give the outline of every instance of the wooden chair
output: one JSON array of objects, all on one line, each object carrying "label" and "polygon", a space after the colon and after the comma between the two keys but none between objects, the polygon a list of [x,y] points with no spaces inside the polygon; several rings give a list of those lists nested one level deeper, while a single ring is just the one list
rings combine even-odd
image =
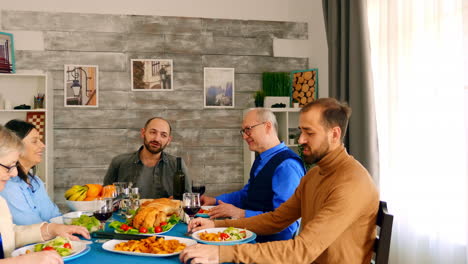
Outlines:
[{"label": "wooden chair", "polygon": [[393,219],[393,215],[389,214],[387,210],[387,203],[381,200],[380,203],[377,218],[377,235],[374,246],[374,260],[370,263],[379,264],[388,264],[392,231]]}]

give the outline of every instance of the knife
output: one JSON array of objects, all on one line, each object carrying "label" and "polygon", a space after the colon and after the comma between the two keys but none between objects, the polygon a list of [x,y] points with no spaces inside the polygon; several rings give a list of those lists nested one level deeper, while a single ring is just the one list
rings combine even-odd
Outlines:
[{"label": "knife", "polygon": [[[97,238],[112,239],[131,240],[138,240],[148,238],[152,236],[133,234],[123,234],[111,232],[98,231],[96,232],[92,232],[91,235],[92,238]],[[157,236],[155,234],[156,238],[161,238],[163,237]]]}]

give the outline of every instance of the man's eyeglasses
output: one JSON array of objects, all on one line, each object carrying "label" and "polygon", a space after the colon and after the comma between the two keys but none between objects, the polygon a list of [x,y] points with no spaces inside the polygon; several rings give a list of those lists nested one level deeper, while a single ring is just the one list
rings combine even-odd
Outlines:
[{"label": "man's eyeglasses", "polygon": [[7,173],[10,173],[14,171],[14,169],[17,169],[18,163],[14,164],[16,165],[11,166],[7,166],[0,163],[0,166],[5,168],[6,170],[7,168]]},{"label": "man's eyeglasses", "polygon": [[251,135],[251,131],[253,128],[263,124],[265,124],[265,122],[264,122],[251,126],[245,128],[240,130],[240,133],[243,137],[244,135],[245,133],[248,137],[249,136]]}]

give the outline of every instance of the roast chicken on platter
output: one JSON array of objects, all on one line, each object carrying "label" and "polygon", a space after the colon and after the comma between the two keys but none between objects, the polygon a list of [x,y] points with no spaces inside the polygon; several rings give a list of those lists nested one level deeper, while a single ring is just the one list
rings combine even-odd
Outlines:
[{"label": "roast chicken on platter", "polygon": [[156,227],[160,226],[160,222],[166,222],[169,217],[174,214],[179,215],[180,209],[180,201],[167,198],[158,198],[160,199],[146,200],[141,200],[142,203],[137,213],[134,217],[132,221],[132,225],[136,228],[145,227],[145,228]]}]

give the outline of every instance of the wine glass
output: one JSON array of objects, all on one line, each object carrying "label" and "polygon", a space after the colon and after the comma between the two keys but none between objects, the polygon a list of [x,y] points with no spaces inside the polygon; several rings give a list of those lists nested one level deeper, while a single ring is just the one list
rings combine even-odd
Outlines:
[{"label": "wine glass", "polygon": [[113,199],[111,198],[105,198],[99,197],[101,198],[97,198],[93,201],[96,203],[96,207],[97,209],[93,212],[93,216],[101,222],[100,229],[100,230],[104,231],[106,222],[112,215],[113,211]]},{"label": "wine glass", "polygon": [[199,180],[193,180],[192,183],[192,193],[199,193],[201,197],[205,192],[205,185],[203,181],[204,180],[197,179]]},{"label": "wine glass", "polygon": [[[190,221],[193,220],[194,217],[201,208],[200,198],[200,194],[198,193],[185,193],[183,194],[182,207],[183,209],[186,214],[189,215]],[[189,236],[192,234],[188,232],[184,235]]]}]

